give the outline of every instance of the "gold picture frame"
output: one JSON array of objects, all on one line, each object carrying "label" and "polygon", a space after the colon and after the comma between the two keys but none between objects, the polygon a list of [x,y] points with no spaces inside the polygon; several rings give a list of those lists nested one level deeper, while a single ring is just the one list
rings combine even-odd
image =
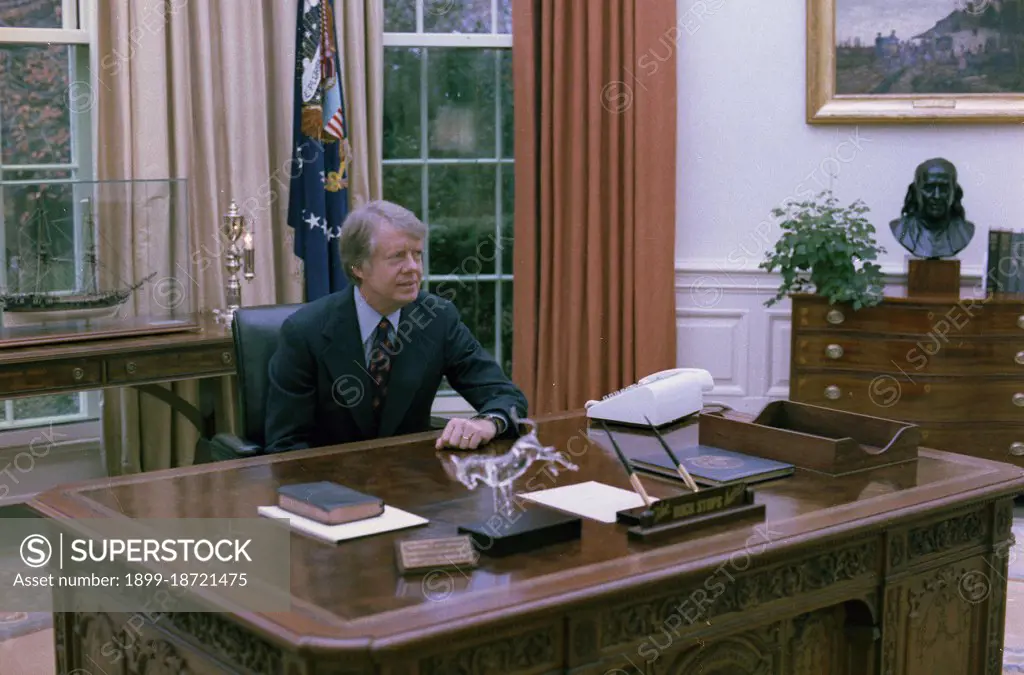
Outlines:
[{"label": "gold picture frame", "polygon": [[[860,9],[858,17],[871,16],[879,0],[807,0],[807,77],[806,120],[808,124],[920,123],[1024,123],[1024,79],[1016,65],[1007,73],[1007,47],[1024,52],[1023,36],[998,29],[1009,6],[1017,17],[1024,17],[1024,0],[935,0],[935,25],[919,33],[915,30],[931,20],[915,2],[917,15],[900,14],[900,26],[912,28],[901,37],[894,28],[888,37],[882,33],[891,14],[877,14],[877,38],[865,45],[862,36],[850,37],[851,31],[865,32],[866,23],[844,22],[847,15],[837,16],[837,3],[842,2],[845,10]],[[935,82],[946,82],[969,91],[936,91]],[[999,91],[1000,83],[1021,78],[1016,90]],[[900,0],[887,0],[887,11],[900,11]],[[977,88],[997,89],[988,93],[973,93]]]}]

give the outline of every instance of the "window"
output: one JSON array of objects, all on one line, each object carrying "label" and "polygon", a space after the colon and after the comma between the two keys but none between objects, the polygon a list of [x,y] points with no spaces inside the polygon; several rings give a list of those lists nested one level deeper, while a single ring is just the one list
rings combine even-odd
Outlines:
[{"label": "window", "polygon": [[[80,210],[75,208],[70,185],[47,181],[92,179],[90,41],[88,3],[75,0],[0,0],[0,238],[5,248],[0,271],[0,287],[12,290],[73,291],[80,277],[82,234]],[[0,407],[0,430],[98,417],[99,391],[3,401]],[[58,261],[45,276],[35,275],[32,260],[37,260],[41,242],[51,259]]]},{"label": "window", "polygon": [[383,184],[384,198],[410,208],[430,228],[424,258],[426,289],[454,301],[469,329],[495,357],[506,373],[511,375],[513,207],[513,112],[511,69],[511,0],[385,0]]}]

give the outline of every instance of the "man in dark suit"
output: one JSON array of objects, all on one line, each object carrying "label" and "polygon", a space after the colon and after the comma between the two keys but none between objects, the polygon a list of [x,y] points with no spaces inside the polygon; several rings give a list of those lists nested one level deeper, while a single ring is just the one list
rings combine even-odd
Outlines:
[{"label": "man in dark suit", "polygon": [[480,413],[471,419],[450,419],[436,445],[472,449],[509,430],[514,420],[527,416],[527,402],[522,391],[513,384],[461,321],[457,308],[448,300],[420,290],[423,272],[422,257],[426,226],[404,207],[377,200],[352,211],[342,227],[340,241],[342,265],[351,283],[348,288],[304,305],[283,323],[278,349],[270,361],[266,429],[267,453],[428,431],[432,405],[443,376]]}]

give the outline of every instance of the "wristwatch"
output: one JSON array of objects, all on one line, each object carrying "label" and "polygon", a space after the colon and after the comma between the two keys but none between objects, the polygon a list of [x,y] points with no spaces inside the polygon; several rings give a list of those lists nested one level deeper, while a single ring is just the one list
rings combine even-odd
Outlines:
[{"label": "wristwatch", "polygon": [[495,423],[497,430],[496,435],[499,436],[503,434],[509,425],[508,419],[503,414],[494,412],[489,412],[476,415],[471,419],[489,419]]}]

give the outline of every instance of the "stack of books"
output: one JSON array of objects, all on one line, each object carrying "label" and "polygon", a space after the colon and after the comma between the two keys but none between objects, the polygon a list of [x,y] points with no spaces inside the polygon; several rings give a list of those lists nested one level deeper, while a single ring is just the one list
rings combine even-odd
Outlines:
[{"label": "stack of books", "polygon": [[989,230],[988,249],[984,285],[986,296],[1004,293],[1024,293],[1024,233],[1013,230],[993,228]]}]

